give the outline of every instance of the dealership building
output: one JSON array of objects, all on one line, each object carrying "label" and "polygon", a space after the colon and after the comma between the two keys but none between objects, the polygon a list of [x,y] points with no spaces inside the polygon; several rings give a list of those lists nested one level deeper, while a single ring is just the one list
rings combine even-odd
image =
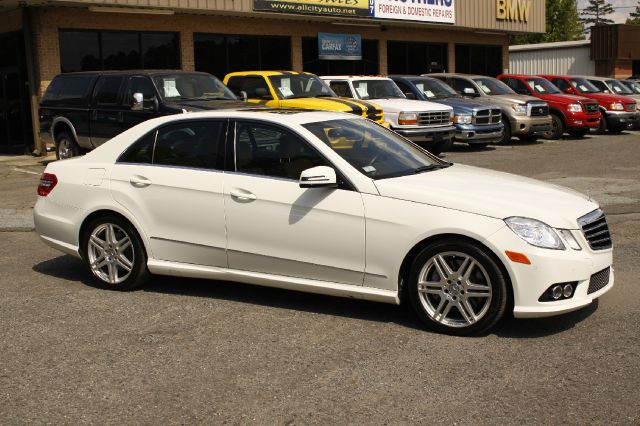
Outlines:
[{"label": "dealership building", "polygon": [[[0,5],[0,152],[44,152],[37,136],[37,115],[38,101],[55,75],[65,72],[90,70],[139,69],[174,69],[207,71],[222,79],[227,72],[245,70],[302,70],[319,74],[415,74],[444,71],[498,75],[509,66],[509,34],[545,31],[545,2],[541,0],[92,0],[76,1],[54,0],[5,0]],[[335,48],[335,55],[326,55],[326,47]]]}]

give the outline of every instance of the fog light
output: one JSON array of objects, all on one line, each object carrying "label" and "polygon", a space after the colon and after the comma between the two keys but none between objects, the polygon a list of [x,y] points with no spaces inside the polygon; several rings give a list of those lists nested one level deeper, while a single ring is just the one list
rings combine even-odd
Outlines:
[{"label": "fog light", "polygon": [[573,286],[570,284],[566,284],[563,289],[563,294],[565,298],[569,298],[572,296],[573,290]]},{"label": "fog light", "polygon": [[559,285],[557,285],[553,287],[552,292],[552,297],[556,300],[560,299],[561,296],[562,298],[563,291],[562,287]]}]

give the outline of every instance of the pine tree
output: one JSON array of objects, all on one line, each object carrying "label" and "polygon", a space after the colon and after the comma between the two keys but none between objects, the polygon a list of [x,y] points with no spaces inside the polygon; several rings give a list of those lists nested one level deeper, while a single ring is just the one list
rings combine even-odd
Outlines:
[{"label": "pine tree", "polygon": [[514,36],[512,39],[512,44],[523,44],[579,40],[584,39],[584,27],[579,17],[576,0],[548,0],[546,4],[546,34],[531,34]]},{"label": "pine tree", "polygon": [[630,18],[625,22],[628,24],[640,25],[640,1],[638,1],[638,4],[633,12],[630,13]]},{"label": "pine tree", "polygon": [[585,26],[614,24],[614,21],[606,17],[614,12],[613,7],[605,0],[589,0],[589,5],[581,12],[582,18],[579,18]]}]

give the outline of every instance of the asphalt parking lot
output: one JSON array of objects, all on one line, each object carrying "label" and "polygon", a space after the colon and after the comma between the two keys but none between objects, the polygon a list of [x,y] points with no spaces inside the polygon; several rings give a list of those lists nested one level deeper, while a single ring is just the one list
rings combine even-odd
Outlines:
[{"label": "asphalt parking lot", "polygon": [[458,338],[426,332],[407,308],[222,282],[157,277],[144,289],[130,293],[108,292],[91,287],[80,261],[46,247],[31,230],[30,213],[43,160],[0,156],[0,424],[195,424],[446,424],[450,425],[507,424],[640,424],[640,194],[640,132],[527,144],[518,142],[477,151],[459,145],[445,159],[520,174],[580,190],[600,201],[609,218],[615,245],[616,286],[599,301],[586,309],[559,317],[534,320],[506,319],[486,337]]}]

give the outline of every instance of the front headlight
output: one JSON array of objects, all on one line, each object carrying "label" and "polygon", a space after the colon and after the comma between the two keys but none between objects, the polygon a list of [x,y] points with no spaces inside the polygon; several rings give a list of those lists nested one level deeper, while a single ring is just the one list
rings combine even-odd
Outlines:
[{"label": "front headlight", "polygon": [[622,111],[624,110],[624,106],[622,103],[616,102],[611,104],[611,110]]},{"label": "front headlight", "polygon": [[526,105],[518,104],[512,104],[511,106],[514,111],[515,114],[518,115],[526,115],[527,110]]},{"label": "front headlight", "polygon": [[417,113],[413,112],[400,112],[398,116],[398,123],[401,125],[416,125],[417,123]]},{"label": "front headlight", "polygon": [[573,103],[575,104],[571,104],[567,107],[567,111],[576,113],[578,112],[582,112],[582,105],[578,103]]},{"label": "front headlight", "polygon": [[460,124],[471,124],[472,120],[472,116],[470,115],[456,115],[454,118],[454,122]]},{"label": "front headlight", "polygon": [[542,248],[561,250],[565,250],[565,247],[557,233],[548,225],[540,221],[533,219],[521,217],[511,217],[504,220],[505,222],[514,233],[531,245]]}]

